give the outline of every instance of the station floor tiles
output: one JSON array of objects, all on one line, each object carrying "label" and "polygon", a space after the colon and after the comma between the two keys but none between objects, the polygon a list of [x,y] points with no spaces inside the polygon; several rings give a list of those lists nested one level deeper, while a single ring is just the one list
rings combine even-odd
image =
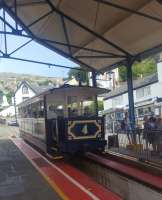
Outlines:
[{"label": "station floor tiles", "polygon": [[45,180],[39,173],[32,165],[16,146],[14,144],[11,140],[0,140],[0,200],[60,200],[60,198]]}]

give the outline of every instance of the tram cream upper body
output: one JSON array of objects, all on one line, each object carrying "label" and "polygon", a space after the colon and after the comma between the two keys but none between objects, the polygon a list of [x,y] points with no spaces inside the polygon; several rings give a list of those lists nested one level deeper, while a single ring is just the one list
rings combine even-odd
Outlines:
[{"label": "tram cream upper body", "polygon": [[[86,86],[71,86],[65,85],[59,88],[54,88],[44,92],[36,96],[25,101],[18,105],[19,109],[25,114],[27,112],[39,112],[41,118],[41,111],[44,111],[44,107],[45,105],[47,112],[47,116],[49,112],[50,114],[50,109],[52,110],[53,108],[53,112],[57,112],[56,117],[61,116],[68,117],[69,111],[73,111],[73,115],[77,115],[79,116],[83,115],[83,110],[88,108],[87,107],[91,105],[93,108],[92,104],[95,100],[95,97],[100,94],[102,94],[108,92],[108,90],[101,88]],[[28,109],[23,109],[26,108]],[[27,110],[29,111],[24,111]]]}]

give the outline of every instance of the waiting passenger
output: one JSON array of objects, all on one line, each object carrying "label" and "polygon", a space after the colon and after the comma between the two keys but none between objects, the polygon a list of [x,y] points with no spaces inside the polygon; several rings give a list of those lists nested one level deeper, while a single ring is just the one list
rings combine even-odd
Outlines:
[{"label": "waiting passenger", "polygon": [[155,141],[156,151],[159,152],[160,150],[160,135],[162,132],[162,119],[160,118],[159,117],[156,121],[156,127],[157,131],[156,132]]},{"label": "waiting passenger", "polygon": [[125,116],[123,122],[125,125],[125,129],[129,143],[130,145],[132,142],[131,133],[132,135],[130,123],[128,111],[127,113],[126,111]]},{"label": "waiting passenger", "polygon": [[156,132],[157,128],[156,119],[154,116],[151,116],[148,123],[149,123],[148,139],[148,140],[151,145],[152,143],[153,151],[157,152],[156,151]]},{"label": "waiting passenger", "polygon": [[89,109],[87,105],[84,109],[84,116],[89,116],[90,112],[89,113]]},{"label": "waiting passenger", "polygon": [[150,126],[149,125],[149,121],[148,116],[144,116],[144,120],[143,127],[144,125],[143,129],[144,127],[143,132],[143,139],[145,139],[146,147],[147,150],[148,148],[149,141],[148,138],[149,130]]}]

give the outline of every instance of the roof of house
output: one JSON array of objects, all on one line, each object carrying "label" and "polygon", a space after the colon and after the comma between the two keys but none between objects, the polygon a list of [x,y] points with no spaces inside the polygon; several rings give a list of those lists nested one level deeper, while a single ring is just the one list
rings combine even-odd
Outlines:
[{"label": "roof of house", "polygon": [[[157,74],[154,74],[150,75],[141,79],[135,80],[133,82],[133,88],[136,89],[147,86],[148,85],[150,85],[154,83],[158,82],[158,76]],[[110,99],[110,98],[121,95],[125,93],[127,93],[128,89],[127,84],[127,82],[125,82],[122,84],[121,85],[110,92],[104,95],[104,100]]]},{"label": "roof of house", "polygon": [[43,86],[45,85],[40,86],[36,85],[31,85],[32,90],[35,91],[36,94],[39,94],[53,88],[55,87],[52,85],[47,85]]},{"label": "roof of house", "polygon": [[30,88],[33,92],[37,95],[52,88],[54,88],[54,86],[53,85],[49,85],[45,86],[44,85],[40,86],[32,84],[31,85],[28,81],[24,80],[21,82],[20,83],[15,91],[15,94],[23,84]]}]

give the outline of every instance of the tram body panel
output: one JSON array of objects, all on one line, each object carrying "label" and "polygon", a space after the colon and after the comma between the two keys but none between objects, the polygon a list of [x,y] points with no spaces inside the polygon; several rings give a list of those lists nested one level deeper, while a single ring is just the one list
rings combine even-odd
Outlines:
[{"label": "tram body panel", "polygon": [[[99,93],[103,89],[87,87],[74,87],[70,86],[69,88],[58,88],[49,91],[43,94],[39,97],[34,97],[30,100],[28,100],[19,106],[20,110],[20,130],[23,138],[43,150],[49,153],[53,153],[55,151],[62,153],[71,153],[88,151],[99,150],[103,150],[106,143],[104,136],[104,122],[103,118],[94,115],[95,108],[94,104],[92,104],[95,98],[94,97],[96,91]],[[91,112],[86,109],[90,105]]]},{"label": "tram body panel", "polygon": [[72,153],[80,151],[88,151],[99,150],[103,149],[106,143],[104,139],[104,129],[103,118],[96,118],[92,117],[94,118],[82,119],[84,118],[73,119],[69,118],[63,119],[60,118],[57,122],[57,127],[59,134],[57,140],[61,152],[67,152]]}]

